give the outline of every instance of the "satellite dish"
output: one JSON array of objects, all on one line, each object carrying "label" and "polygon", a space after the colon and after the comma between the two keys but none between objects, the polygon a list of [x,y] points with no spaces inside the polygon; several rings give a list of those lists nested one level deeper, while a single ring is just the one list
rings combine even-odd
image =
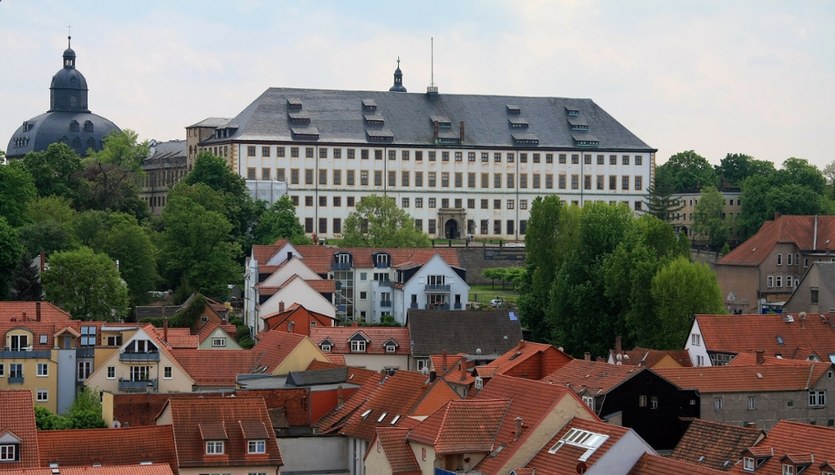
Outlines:
[{"label": "satellite dish", "polygon": [[122,425],[120,421],[116,420],[114,420],[111,425],[112,428],[116,429],[121,428]]}]

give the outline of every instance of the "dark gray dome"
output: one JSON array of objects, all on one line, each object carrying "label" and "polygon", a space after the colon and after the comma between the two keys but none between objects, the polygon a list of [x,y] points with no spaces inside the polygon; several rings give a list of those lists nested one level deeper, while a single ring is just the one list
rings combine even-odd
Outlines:
[{"label": "dark gray dome", "polygon": [[22,158],[26,153],[45,150],[51,143],[64,142],[82,156],[86,156],[89,149],[101,151],[103,138],[110,133],[120,130],[113,122],[88,110],[88,89],[86,80],[82,73],[75,68],[76,53],[69,47],[63,54],[63,67],[53,76],[50,88],[50,109],[45,113],[24,122],[13,134],[6,150],[7,158]]}]

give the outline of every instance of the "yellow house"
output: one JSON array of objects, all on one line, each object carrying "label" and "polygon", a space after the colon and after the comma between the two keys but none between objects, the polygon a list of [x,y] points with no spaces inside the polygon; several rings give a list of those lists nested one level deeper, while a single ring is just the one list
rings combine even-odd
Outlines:
[{"label": "yellow house", "polygon": [[305,371],[312,361],[329,362],[329,359],[310,338],[304,335],[297,334],[274,330],[259,333],[258,341],[253,349],[257,356],[257,372],[262,372],[274,375],[285,375],[293,371]]}]

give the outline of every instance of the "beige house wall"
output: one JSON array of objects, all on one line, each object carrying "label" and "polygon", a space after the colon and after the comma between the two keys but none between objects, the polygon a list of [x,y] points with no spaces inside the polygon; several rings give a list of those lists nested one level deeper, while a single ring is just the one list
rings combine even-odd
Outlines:
[{"label": "beige house wall", "polygon": [[374,437],[373,441],[374,445],[368,452],[364,462],[365,473],[370,474],[392,474],[392,468],[389,462],[378,438]]},{"label": "beige house wall", "polygon": [[351,366],[360,367],[376,371],[380,371],[386,368],[408,369],[409,355],[372,354],[349,353],[344,355],[346,366]]},{"label": "beige house wall", "polygon": [[272,372],[273,375],[286,375],[293,371],[302,371],[306,370],[310,363],[314,360],[324,362],[329,362],[328,358],[309,338],[305,338]]},{"label": "beige house wall", "polygon": [[[723,299],[727,310],[731,312],[735,310],[739,310],[743,313],[757,313],[758,309],[758,298],[759,268],[752,266],[737,266],[716,264],[715,271],[718,284],[721,290]],[[734,300],[729,300],[730,294],[734,294]]]}]

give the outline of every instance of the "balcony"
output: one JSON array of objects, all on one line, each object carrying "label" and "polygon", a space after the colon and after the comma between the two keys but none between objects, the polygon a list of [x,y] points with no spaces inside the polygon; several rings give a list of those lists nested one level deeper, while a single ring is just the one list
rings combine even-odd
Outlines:
[{"label": "balcony", "polygon": [[47,359],[51,357],[51,350],[12,349],[6,348],[2,351],[0,351],[0,359]]},{"label": "balcony", "polygon": [[119,378],[119,392],[158,392],[158,379],[141,380],[135,381]]},{"label": "balcony", "polygon": [[8,384],[21,384],[21,386],[24,382],[24,377],[22,376],[9,376],[8,379]]},{"label": "balcony", "polygon": [[461,310],[462,308],[462,303],[458,302],[454,304],[454,310]]},{"label": "balcony", "polygon": [[386,269],[390,267],[388,262],[376,262],[374,265],[375,268],[380,269]]},{"label": "balcony", "polygon": [[391,281],[387,280],[382,280],[378,281],[373,281],[377,283],[378,287],[382,287],[389,288],[392,286]]},{"label": "balcony", "polygon": [[332,262],[331,266],[331,270],[349,270],[352,268],[352,264],[349,262]]},{"label": "balcony", "polygon": [[121,362],[160,362],[160,356],[158,352],[139,353],[121,352],[119,358]]},{"label": "balcony", "polygon": [[419,308],[419,304],[416,302],[414,302],[410,304],[410,309],[417,309]]},{"label": "balcony", "polygon": [[379,304],[381,308],[391,308],[392,306],[392,301],[390,300],[381,300]]},{"label": "balcony", "polygon": [[76,349],[76,358],[81,359],[94,358],[95,351],[95,347],[91,346],[87,346],[85,347],[80,347]]},{"label": "balcony", "polygon": [[447,311],[451,308],[449,304],[427,304],[426,306],[426,310],[443,311]]},{"label": "balcony", "polygon": [[426,284],[425,287],[425,291],[432,291],[439,292],[437,291],[446,292],[450,292],[451,288],[451,284]]}]

